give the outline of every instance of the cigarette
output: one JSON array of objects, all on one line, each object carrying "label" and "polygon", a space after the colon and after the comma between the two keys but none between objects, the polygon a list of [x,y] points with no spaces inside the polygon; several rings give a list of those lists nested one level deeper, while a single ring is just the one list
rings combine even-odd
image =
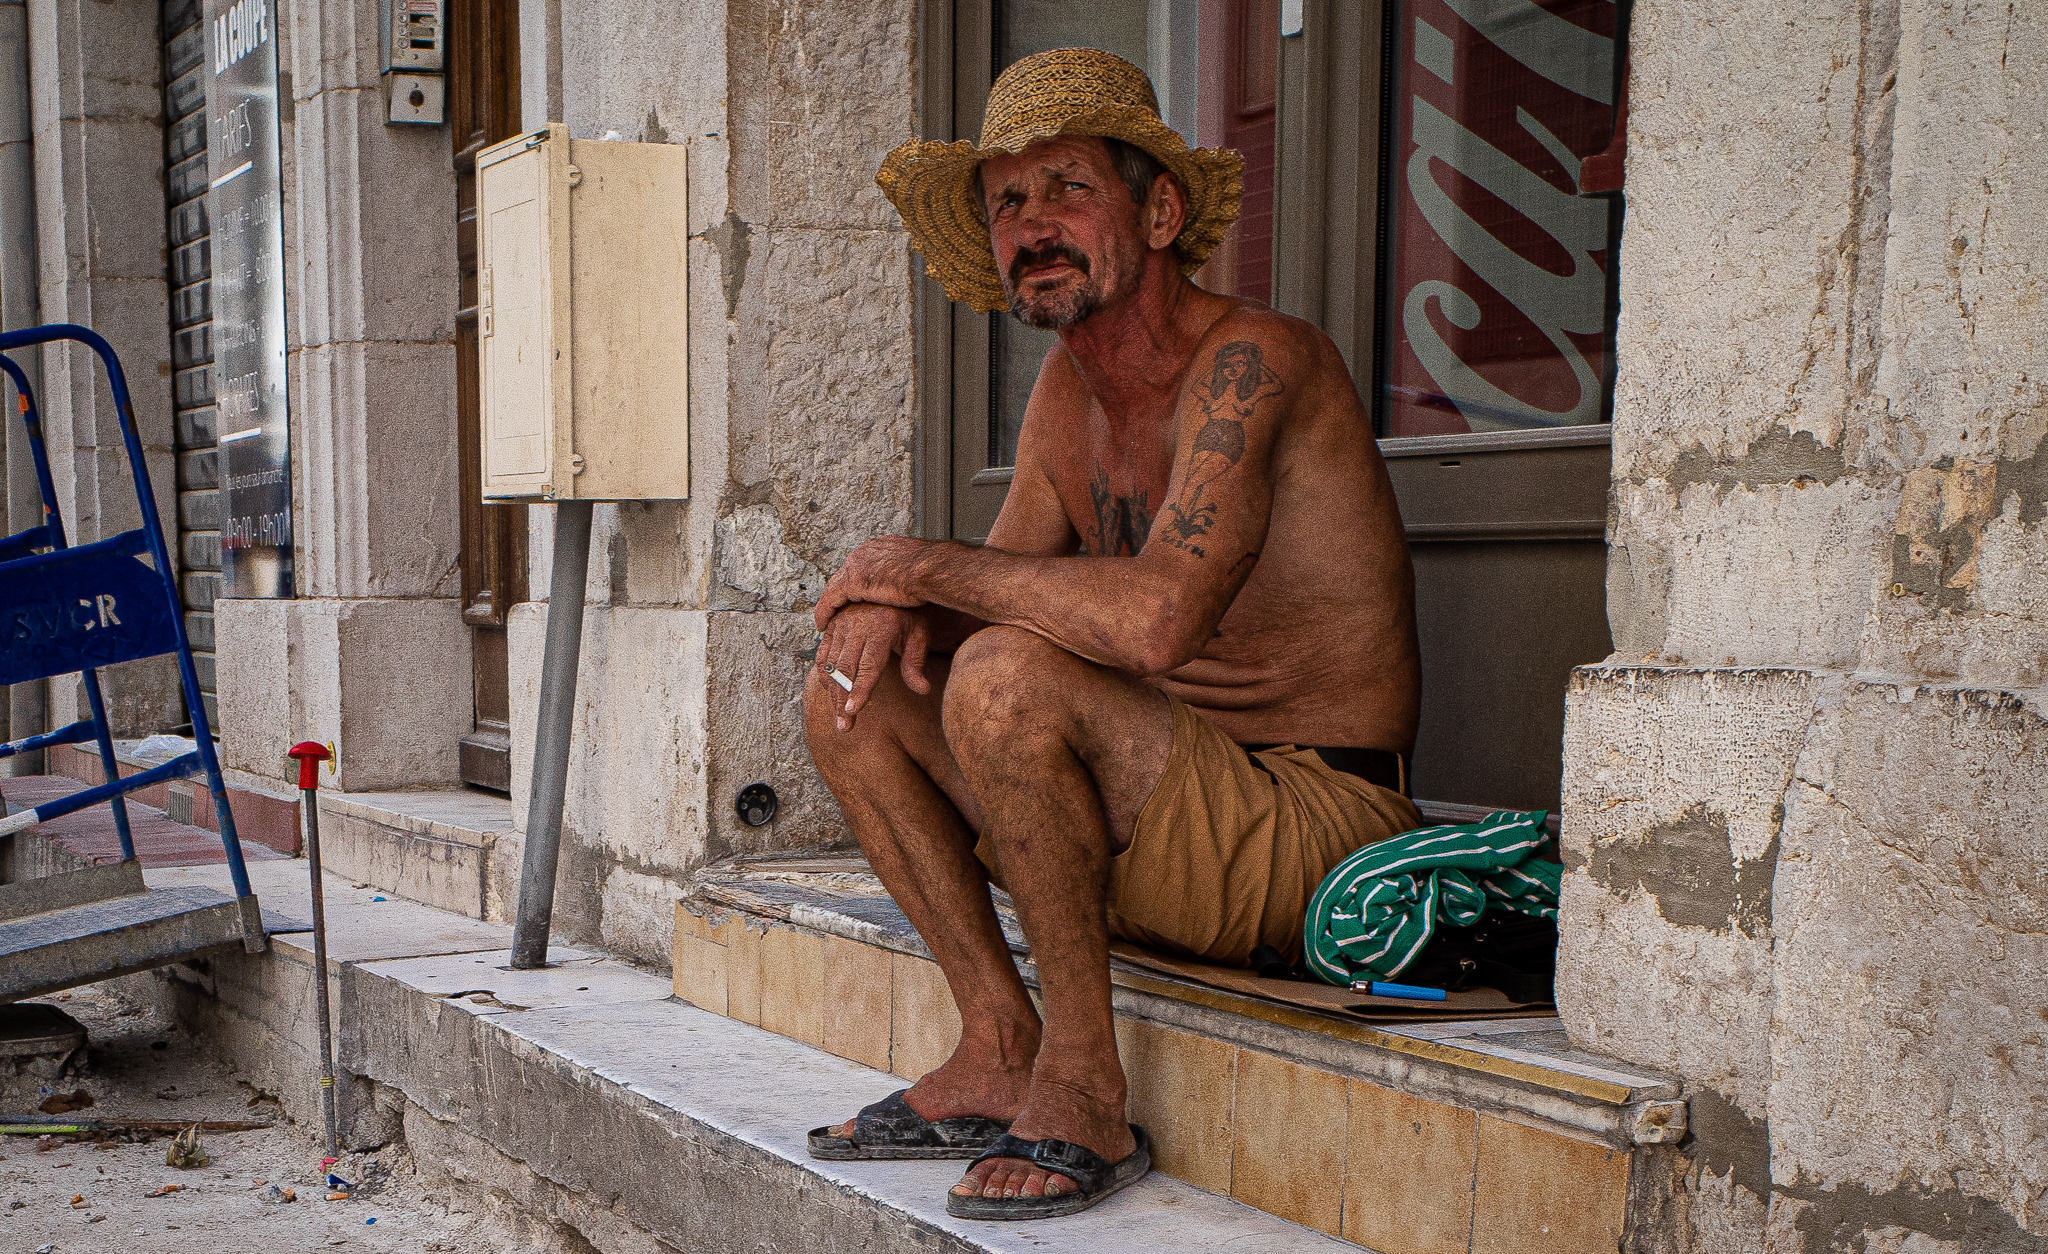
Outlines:
[{"label": "cigarette", "polygon": [[854,682],[852,678],[837,669],[835,665],[827,663],[824,668],[829,677],[846,691],[851,692],[854,686]]}]

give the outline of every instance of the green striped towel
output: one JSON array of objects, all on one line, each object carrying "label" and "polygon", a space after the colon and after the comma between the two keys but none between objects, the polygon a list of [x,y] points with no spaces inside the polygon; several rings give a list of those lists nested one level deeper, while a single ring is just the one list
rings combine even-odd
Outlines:
[{"label": "green striped towel", "polygon": [[1464,928],[1478,922],[1489,906],[1555,919],[1562,865],[1532,856],[1549,840],[1543,826],[1548,812],[1497,811],[1479,823],[1417,829],[1359,849],[1342,861],[1326,876],[1310,900],[1304,924],[1304,962],[1320,980],[1344,986],[1358,979],[1392,979],[1413,961],[1434,935],[1439,922]]}]

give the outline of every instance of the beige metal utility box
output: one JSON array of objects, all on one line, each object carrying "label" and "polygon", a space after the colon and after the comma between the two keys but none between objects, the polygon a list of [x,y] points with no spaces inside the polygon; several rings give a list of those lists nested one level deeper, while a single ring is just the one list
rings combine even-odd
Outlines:
[{"label": "beige metal utility box", "polygon": [[483,495],[487,500],[536,499],[638,500],[688,497],[688,419],[686,272],[686,147],[679,145],[571,140],[561,123],[548,128],[486,148],[477,155]]}]

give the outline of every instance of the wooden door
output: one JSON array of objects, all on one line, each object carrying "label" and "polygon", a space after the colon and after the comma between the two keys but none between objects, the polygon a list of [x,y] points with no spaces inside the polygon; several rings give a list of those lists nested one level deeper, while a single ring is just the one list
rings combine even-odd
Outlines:
[{"label": "wooden door", "polygon": [[481,500],[477,204],[475,158],[481,148],[519,133],[517,0],[451,0],[449,7],[447,81],[449,129],[457,189],[457,241],[460,271],[457,323],[457,387],[460,448],[462,615],[471,630],[475,706],[472,730],[459,740],[461,776],[466,783],[500,791],[509,791],[510,767],[508,650],[504,622],[512,604],[522,598],[526,582],[526,506],[485,504]]}]

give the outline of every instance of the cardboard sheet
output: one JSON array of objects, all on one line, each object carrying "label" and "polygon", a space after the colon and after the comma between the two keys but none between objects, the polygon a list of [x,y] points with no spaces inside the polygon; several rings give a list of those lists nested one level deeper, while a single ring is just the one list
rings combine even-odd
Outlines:
[{"label": "cardboard sheet", "polygon": [[1553,1003],[1514,1002],[1500,991],[1486,986],[1449,994],[1445,1002],[1424,1002],[1368,996],[1318,982],[1267,979],[1245,969],[1218,966],[1153,951],[1122,941],[1112,942],[1111,957],[1147,970],[1195,982],[1239,995],[1280,1002],[1375,1023],[1432,1022],[1452,1020],[1545,1017],[1555,1014]]}]

